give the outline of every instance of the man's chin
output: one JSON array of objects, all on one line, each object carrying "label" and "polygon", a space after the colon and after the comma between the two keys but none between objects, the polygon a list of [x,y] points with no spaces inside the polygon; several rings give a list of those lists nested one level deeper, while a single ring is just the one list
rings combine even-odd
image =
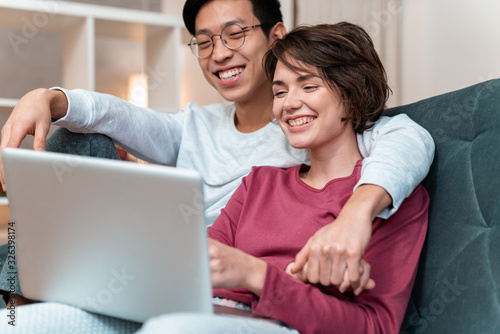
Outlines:
[{"label": "man's chin", "polygon": [[243,100],[243,97],[241,93],[237,91],[236,87],[231,89],[217,89],[222,98],[227,101],[234,103]]}]

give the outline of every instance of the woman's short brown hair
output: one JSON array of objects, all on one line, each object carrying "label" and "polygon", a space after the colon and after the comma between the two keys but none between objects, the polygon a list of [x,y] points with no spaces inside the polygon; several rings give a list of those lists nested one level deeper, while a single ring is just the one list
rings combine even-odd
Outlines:
[{"label": "woman's short brown hair", "polygon": [[270,80],[272,81],[278,61],[296,72],[307,72],[307,67],[314,67],[332,90],[339,93],[345,106],[345,119],[351,121],[355,132],[360,133],[370,128],[373,122],[379,118],[385,109],[385,105],[391,91],[387,83],[386,73],[375,49],[372,40],[363,28],[347,22],[341,22],[333,25],[325,24],[313,26],[300,26],[291,31],[282,39],[277,39],[264,58],[264,67]]}]

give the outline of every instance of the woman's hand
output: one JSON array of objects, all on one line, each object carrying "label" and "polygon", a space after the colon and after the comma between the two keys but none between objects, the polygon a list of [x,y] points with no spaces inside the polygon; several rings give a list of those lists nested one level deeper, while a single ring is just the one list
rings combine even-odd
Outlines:
[{"label": "woman's hand", "polygon": [[263,287],[267,266],[266,262],[233,247],[228,246],[217,241],[209,238],[208,243],[209,264],[210,266],[212,286],[215,288],[245,288],[251,291],[259,297]]}]

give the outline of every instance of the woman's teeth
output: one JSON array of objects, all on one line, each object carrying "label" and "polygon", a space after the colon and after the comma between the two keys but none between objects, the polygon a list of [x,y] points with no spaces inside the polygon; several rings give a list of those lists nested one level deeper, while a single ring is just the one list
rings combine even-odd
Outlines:
[{"label": "woman's teeth", "polygon": [[219,78],[224,81],[230,80],[239,74],[244,71],[244,68],[238,68],[240,69],[235,69],[230,71],[224,72],[219,72]]},{"label": "woman's teeth", "polygon": [[308,123],[314,120],[314,118],[300,118],[302,119],[293,120],[289,120],[288,122],[292,127],[297,126],[303,125]]}]

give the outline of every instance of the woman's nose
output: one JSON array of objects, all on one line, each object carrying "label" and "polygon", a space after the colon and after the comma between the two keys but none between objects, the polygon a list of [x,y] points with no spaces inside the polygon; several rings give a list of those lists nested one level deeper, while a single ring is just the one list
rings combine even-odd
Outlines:
[{"label": "woman's nose", "polygon": [[301,107],[302,105],[302,101],[298,95],[292,92],[289,92],[285,98],[284,102],[283,107],[285,111],[292,111]]}]

